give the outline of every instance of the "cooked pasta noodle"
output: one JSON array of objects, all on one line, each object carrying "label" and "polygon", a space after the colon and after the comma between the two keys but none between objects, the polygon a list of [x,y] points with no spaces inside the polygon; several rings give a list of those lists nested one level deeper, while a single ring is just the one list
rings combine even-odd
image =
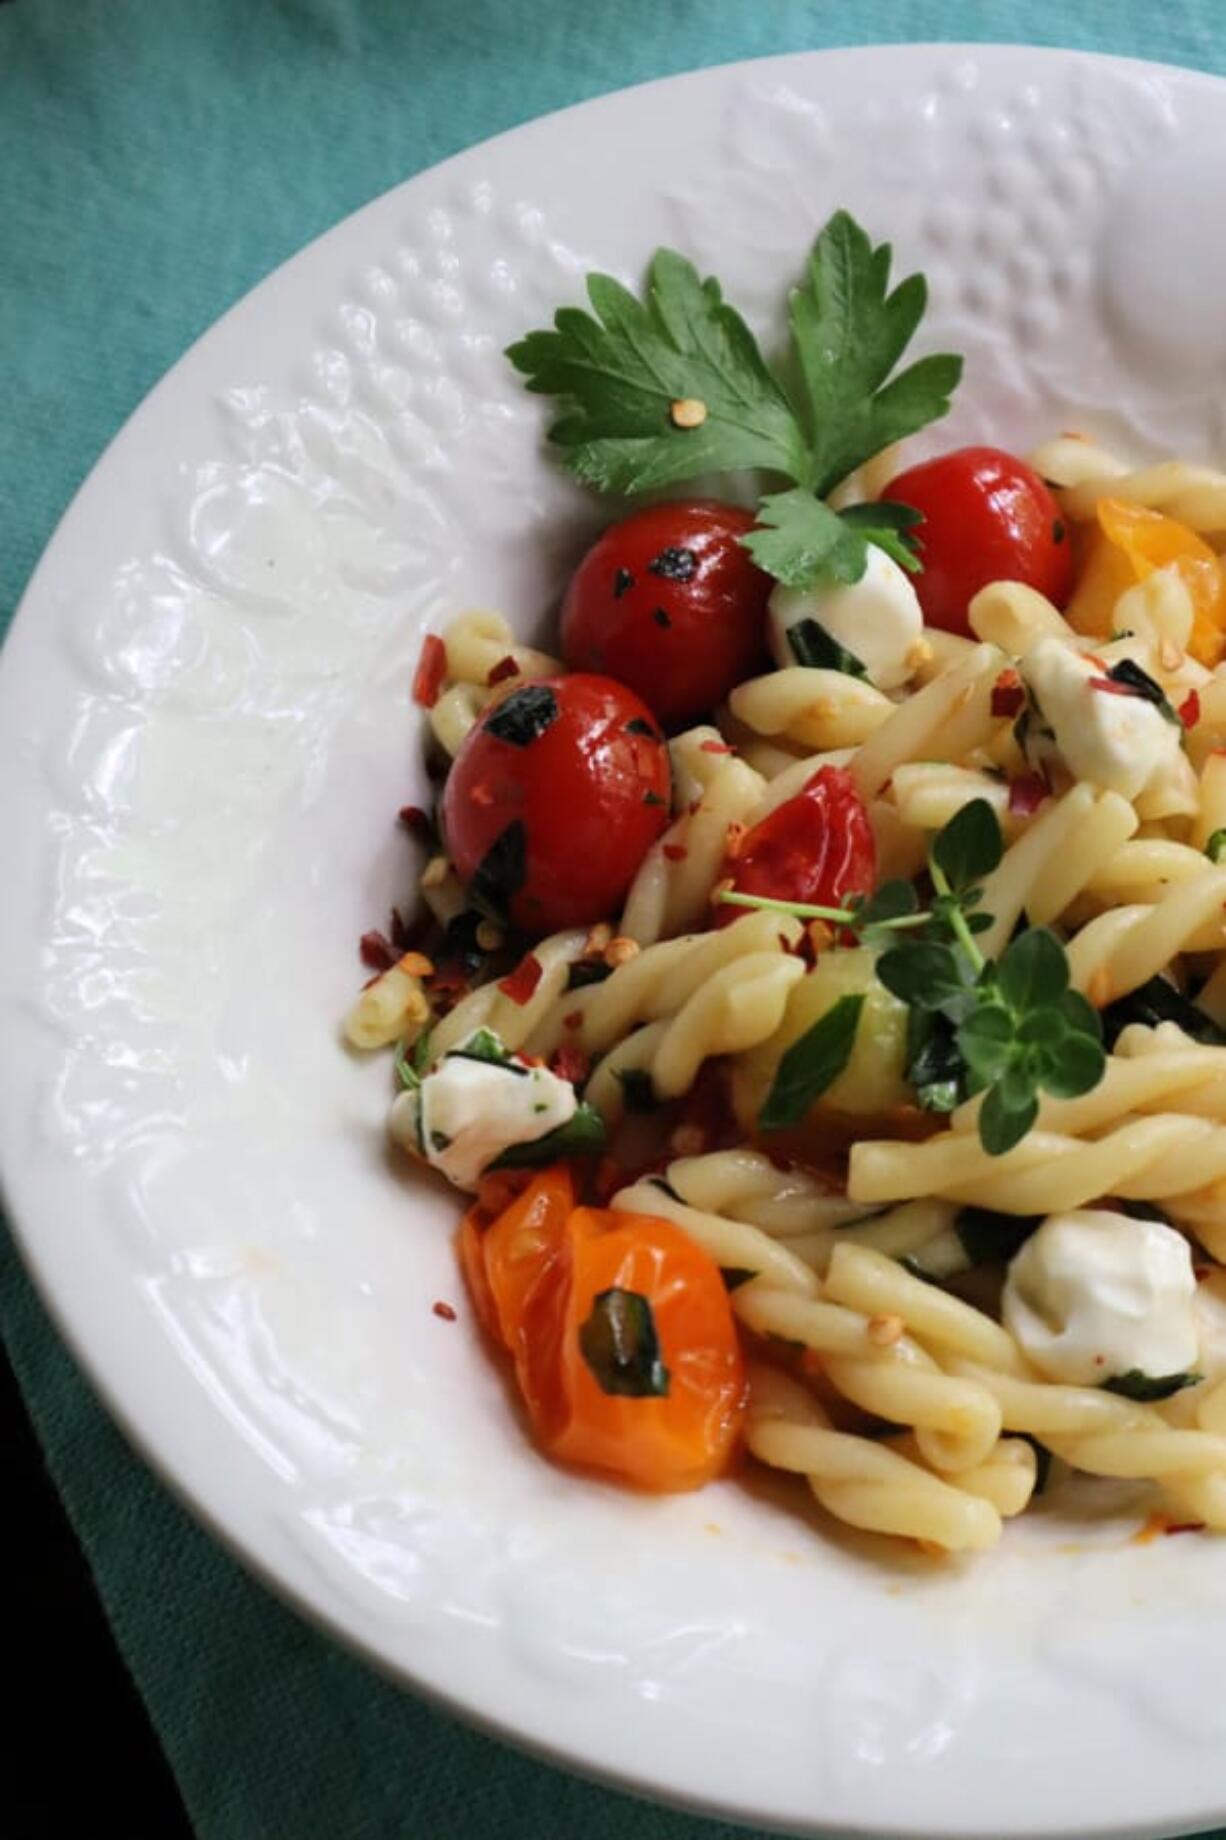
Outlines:
[{"label": "cooked pasta noodle", "polygon": [[838,671],[791,666],[740,685],[729,698],[733,715],[758,733],[770,737],[781,735],[815,749],[834,749],[858,745],[889,721],[896,707],[885,695],[868,684]]},{"label": "cooked pasta noodle", "polygon": [[[575,901],[569,855],[551,866],[568,899],[551,904],[515,776],[571,692],[595,694],[491,612],[465,612],[429,643],[414,690],[446,755],[490,747],[472,848],[445,804],[446,841],[418,878],[440,950],[407,954],[362,989],[344,1025],[355,1047],[406,1045],[392,1135],[476,1197],[463,1231],[466,1268],[500,1237],[549,1279],[520,1271],[476,1304],[506,1338],[507,1295],[524,1283],[525,1321],[571,1282],[588,1241],[650,1227],[657,1260],[685,1253],[723,1330],[745,1445],[759,1462],[796,1474],[837,1521],[953,1554],[987,1549],[1031,1502],[1045,1451],[1082,1474],[1136,1483],[1179,1523],[1226,1532],[1226,729],[1226,473],[1175,459],[1141,467],[1078,435],[1036,449],[1052,569],[989,582],[944,610],[880,552],[858,584],[814,577],[768,605],[770,654],[811,659],[662,704],[644,682],[617,718],[634,848],[598,897]],[[677,1358],[647,1292],[603,1267],[579,1349],[627,1425],[635,1396],[665,1401]],[[667,544],[600,579],[601,608],[653,578],[633,617],[666,632],[695,554]],[[899,469],[889,449],[849,474],[830,501],[836,510],[879,496]],[[483,1237],[485,1220],[521,1191],[515,1165],[553,1162],[505,1236]],[[533,1089],[513,1133],[484,1116]],[[468,1132],[489,1137],[490,1155],[448,1167]],[[561,725],[537,756],[551,802]],[[576,852],[598,859],[602,826],[576,827]],[[1126,546],[1132,528],[1160,536],[1152,555]],[[876,622],[862,654],[849,605]],[[667,677],[677,632],[650,654]],[[518,685],[554,681],[493,715]],[[741,656],[768,656],[756,625]]]}]

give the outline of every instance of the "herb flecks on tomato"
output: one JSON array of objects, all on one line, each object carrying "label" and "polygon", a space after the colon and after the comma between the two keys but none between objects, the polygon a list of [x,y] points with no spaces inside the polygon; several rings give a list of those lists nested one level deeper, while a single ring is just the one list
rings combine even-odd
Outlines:
[{"label": "herb flecks on tomato", "polygon": [[717,1263],[673,1223],[650,1216],[574,1206],[571,1178],[562,1166],[545,1171],[486,1229],[479,1210],[471,1210],[461,1231],[458,1251],[481,1321],[511,1353],[521,1394],[542,1449],[559,1460],[600,1470],[649,1490],[668,1491],[695,1488],[726,1469],[736,1449],[746,1399],[743,1360],[725,1285]]},{"label": "herb flecks on tomato", "polygon": [[574,670],[606,671],[638,692],[666,727],[676,726],[712,708],[757,667],[763,644],[766,603],[772,584],[739,541],[753,526],[753,516],[737,507],[704,499],[649,506],[608,528],[584,558],[571,581],[561,613],[562,653]]},{"label": "herb flecks on tomato", "polygon": [[1060,608],[1067,601],[1073,585],[1074,556],[1055,498],[1040,476],[1013,455],[990,447],[966,447],[938,457],[900,473],[883,491],[882,498],[912,506],[925,519],[914,534],[922,566],[914,584],[927,624],[969,637],[968,605],[981,588],[997,580],[1017,581],[1036,589]]},{"label": "herb flecks on tomato", "polygon": [[457,754],[443,794],[443,820],[450,855],[475,904],[535,937],[570,926],[592,925],[618,910],[642,858],[667,824],[670,783],[667,749],[647,709],[628,688],[608,678],[579,674],[524,683],[512,690],[473,727]]}]

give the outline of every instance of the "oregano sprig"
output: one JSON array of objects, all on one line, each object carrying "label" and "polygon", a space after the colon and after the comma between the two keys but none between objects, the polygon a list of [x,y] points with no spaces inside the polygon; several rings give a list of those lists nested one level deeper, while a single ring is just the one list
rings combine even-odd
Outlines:
[{"label": "oregano sprig", "polygon": [[867,900],[850,900],[841,908],[786,903],[724,890],[721,902],[823,919],[870,944],[885,946],[876,968],[880,982],[911,1009],[911,1075],[921,1101],[946,1112],[963,1099],[982,1093],[977,1127],[984,1150],[999,1156],[1015,1146],[1035,1124],[1041,1092],[1069,1099],[1092,1089],[1104,1075],[1106,1061],[1099,1016],[1084,996],[1070,988],[1068,957],[1056,934],[1044,926],[1019,932],[998,959],[986,959],[975,936],[991,926],[993,918],[982,910],[983,882],[1001,861],[1003,842],[998,817],[985,799],[965,805],[934,839],[928,856],[933,899],[922,911],[911,883],[887,883]]}]

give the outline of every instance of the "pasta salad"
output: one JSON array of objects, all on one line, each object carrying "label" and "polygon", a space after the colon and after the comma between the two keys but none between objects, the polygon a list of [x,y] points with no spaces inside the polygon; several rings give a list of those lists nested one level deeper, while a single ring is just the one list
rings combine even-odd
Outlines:
[{"label": "pasta salad", "polygon": [[671,250],[656,253],[641,298],[601,274],[587,278],[591,312],[568,306],[508,352],[530,389],[554,400],[550,447],[575,480],[637,501],[578,561],[549,653],[521,644],[498,613],[467,612],[425,641],[412,692],[428,718],[438,809],[399,814],[421,850],[419,913],[361,941],[370,977],[346,1023],[354,1047],[393,1053],[392,1139],[467,1195],[457,1248],[477,1319],[514,1376],[539,1446],[555,1459],[654,1490],[692,1489],[749,1456],[800,1477],[834,1519],[945,1553],[987,1549],[1061,1468],[1147,1485],[1151,1529],[1226,1530],[1226,474],[1176,459],[1138,467],[1081,434],[1061,434],[1024,458],[981,446],[907,465],[899,444],[946,413],[962,364],[943,353],[897,367],[926,307],[922,276],[889,288],[890,253],[841,212],[821,230],[789,305],[790,350],[773,366],[717,286]]}]

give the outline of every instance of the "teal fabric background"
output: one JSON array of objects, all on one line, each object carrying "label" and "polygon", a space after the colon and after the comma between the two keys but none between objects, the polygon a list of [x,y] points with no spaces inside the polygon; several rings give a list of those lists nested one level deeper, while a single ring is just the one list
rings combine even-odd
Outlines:
[{"label": "teal fabric background", "polygon": [[[114,431],[183,348],[278,262],[368,198],[462,147],[538,114],[620,86],[691,67],[785,50],[911,39],[1019,40],[1102,50],[1226,71],[1226,7],[1218,0],[947,0],[556,0],[14,0],[0,15],[0,632],[65,503]],[[13,1362],[124,1656],[142,1691],[202,1840],[611,1840],[634,1824],[639,1840],[731,1840],[732,1828],[642,1807],[554,1772],[472,1733],[393,1690],[270,1599],[193,1524],[127,1449],[58,1342],[10,1250],[4,1261],[3,1323]]]}]

